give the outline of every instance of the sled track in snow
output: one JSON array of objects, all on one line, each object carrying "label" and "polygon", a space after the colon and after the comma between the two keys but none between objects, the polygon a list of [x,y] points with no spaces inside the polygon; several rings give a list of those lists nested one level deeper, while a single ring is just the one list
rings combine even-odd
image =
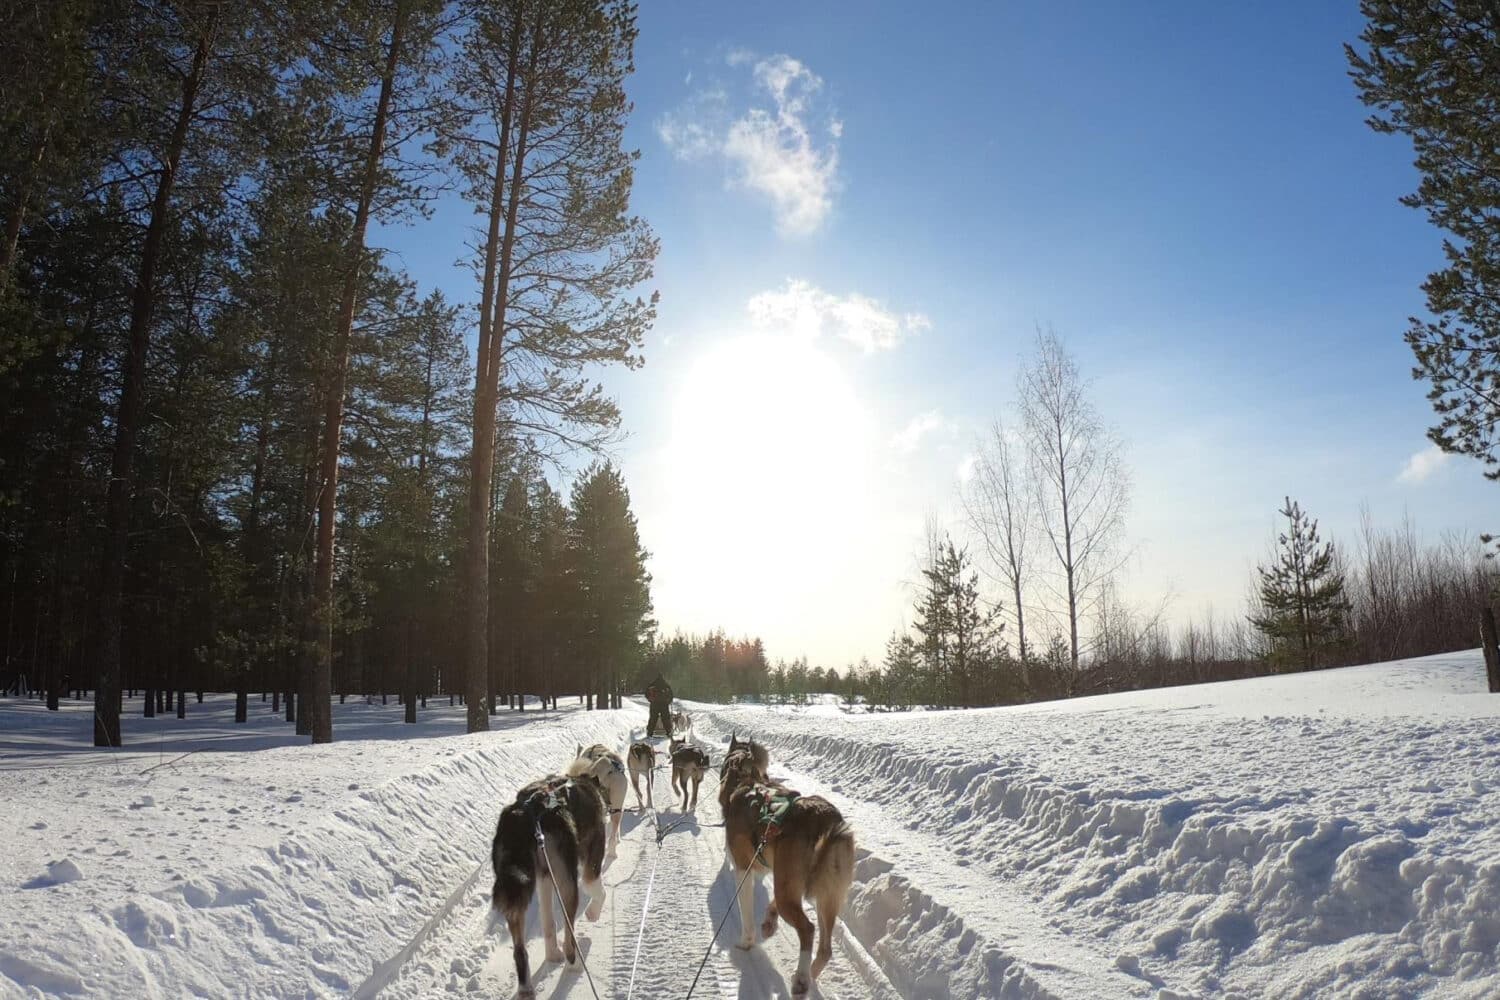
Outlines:
[{"label": "sled track in snow", "polygon": [[[669,787],[658,781],[658,827],[649,813],[629,807],[617,857],[605,868],[606,915],[599,923],[580,923],[579,944],[601,997],[620,1000],[628,995],[637,940],[642,948],[632,996],[682,1000],[707,949],[707,961],[693,995],[696,1000],[791,997],[787,982],[797,961],[797,936],[788,926],[747,953],[735,947],[740,931],[734,890],[736,877],[725,858],[717,798],[716,766],[701,787],[697,813],[677,813]],[[448,893],[441,905],[403,945],[378,964],[350,996],[404,998],[464,994],[513,997],[515,986],[508,933],[489,916],[486,895],[478,887],[490,863],[487,857]],[[811,996],[827,1000],[900,1000],[904,998],[840,921],[834,933],[835,955]],[[528,942],[538,995],[561,1000],[593,1000],[581,968],[540,960],[534,901]],[[757,910],[766,904],[769,879],[757,879]],[[660,867],[649,903],[645,892],[653,864]],[[696,740],[719,759],[724,747]],[[723,930],[710,947],[710,937],[723,917]],[[659,829],[667,832],[659,847],[656,836]]]}]

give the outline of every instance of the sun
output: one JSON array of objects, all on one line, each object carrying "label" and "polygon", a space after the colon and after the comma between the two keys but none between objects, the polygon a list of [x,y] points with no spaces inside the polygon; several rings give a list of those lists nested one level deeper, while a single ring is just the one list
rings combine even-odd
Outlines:
[{"label": "sun", "polygon": [[790,602],[806,601],[867,539],[863,535],[871,508],[874,426],[869,412],[839,360],[805,336],[756,331],[719,341],[688,366],[674,397],[669,442],[663,454],[669,511],[658,547],[677,572],[692,580],[693,593],[675,597],[757,622],[755,615],[784,619]]}]

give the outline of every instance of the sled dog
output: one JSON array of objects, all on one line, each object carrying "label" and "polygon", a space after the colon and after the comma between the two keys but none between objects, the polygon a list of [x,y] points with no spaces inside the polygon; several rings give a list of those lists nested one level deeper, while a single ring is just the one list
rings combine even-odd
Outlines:
[{"label": "sled dog", "polygon": [[[653,795],[654,773],[656,757],[656,748],[651,744],[644,741],[632,743],[627,756],[627,764],[632,785],[635,791],[639,808],[654,808]],[[645,806],[642,806],[641,787],[641,778],[644,774],[646,790]]]},{"label": "sled dog", "polygon": [[732,733],[724,764],[721,767],[721,779],[725,776],[729,763],[729,758],[738,753],[746,753],[750,755],[763,781],[768,774],[769,756],[767,748],[752,739],[745,741],[739,741],[736,733]]},{"label": "sled dog", "polygon": [[[780,916],[796,929],[800,946],[799,962],[792,981],[792,996],[805,996],[831,957],[831,934],[852,882],[854,858],[854,833],[835,806],[820,796],[804,796],[778,782],[760,780],[753,754],[746,749],[735,754],[721,788],[727,848],[740,882],[738,895],[742,932],[738,947],[748,950],[755,943],[753,914],[756,878],[745,873],[771,870],[773,878],[772,898],[759,928],[762,939],[774,934]],[[813,924],[801,907],[804,899],[815,903],[819,932],[816,959],[813,955]]]},{"label": "sled dog", "polygon": [[594,744],[587,748],[578,746],[575,759],[565,773],[571,777],[591,775],[604,790],[610,815],[610,831],[608,856],[614,857],[616,853],[627,789],[627,781],[625,764],[620,755],[602,744]]},{"label": "sled dog", "polygon": [[673,734],[685,736],[691,732],[691,721],[690,717],[686,711],[679,708],[671,714],[671,720]]},{"label": "sled dog", "polygon": [[[674,795],[680,790],[682,797],[682,808],[684,812],[695,810],[700,784],[710,764],[708,754],[702,749],[691,744],[687,741],[673,738],[668,745],[672,767],[671,783]],[[691,805],[689,805],[689,784],[691,780]]]},{"label": "sled dog", "polygon": [[[601,916],[605,897],[601,879],[605,845],[607,808],[602,788],[592,777],[572,778],[554,774],[521,787],[514,801],[501,811],[492,845],[492,862],[495,876],[491,906],[504,916],[511,935],[520,996],[534,997],[525,938],[526,914],[533,895],[540,893],[539,908],[547,961],[577,961],[577,945],[572,929],[578,917],[580,881],[590,897],[586,913],[591,921]],[[564,913],[565,949],[557,948],[553,905],[560,900]]]}]

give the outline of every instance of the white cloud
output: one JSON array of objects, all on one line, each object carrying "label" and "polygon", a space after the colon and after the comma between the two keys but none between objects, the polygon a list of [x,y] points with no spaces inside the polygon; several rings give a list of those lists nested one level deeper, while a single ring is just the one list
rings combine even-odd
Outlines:
[{"label": "white cloud", "polygon": [[656,130],[659,137],[677,159],[692,160],[708,156],[718,151],[722,144],[717,123],[725,117],[728,95],[722,88],[711,88],[698,93],[678,111],[665,113],[656,121]]},{"label": "white cloud", "polygon": [[813,124],[823,80],[798,60],[782,54],[757,60],[745,50],[734,50],[725,59],[732,68],[754,62],[752,73],[757,93],[770,98],[772,107],[750,107],[737,117],[729,115],[723,89],[696,95],[678,111],[665,114],[657,121],[657,131],[664,144],[681,160],[721,156],[730,170],[729,183],[758,193],[771,203],[778,231],[785,236],[804,236],[818,231],[831,213],[837,188],[838,144],[844,124],[834,117],[827,122],[825,142],[814,139]]},{"label": "white cloud", "polygon": [[1442,451],[1435,443],[1410,456],[1397,477],[1398,481],[1408,483],[1421,483],[1428,479],[1451,459],[1451,454]]},{"label": "white cloud", "polygon": [[747,307],[753,321],[761,327],[777,327],[807,339],[816,339],[827,332],[856,346],[866,353],[892,349],[909,335],[931,327],[931,321],[921,313],[909,313],[899,316],[874,299],[855,293],[841,297],[828,293],[805,281],[790,279],[782,290],[759,293],[750,299]]},{"label": "white cloud", "polygon": [[932,410],[916,416],[900,431],[891,438],[891,445],[899,453],[910,454],[916,451],[925,437],[935,432],[951,429],[952,424],[943,417],[940,411]]}]

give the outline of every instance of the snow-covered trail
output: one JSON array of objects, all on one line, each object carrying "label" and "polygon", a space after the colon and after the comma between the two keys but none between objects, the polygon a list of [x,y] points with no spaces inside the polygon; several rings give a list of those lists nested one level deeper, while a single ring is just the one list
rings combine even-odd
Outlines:
[{"label": "snow-covered trail", "polygon": [[[605,869],[606,908],[598,922],[580,916],[577,932],[584,963],[571,968],[544,960],[535,901],[528,924],[528,947],[538,996],[563,1000],[613,999],[686,997],[711,940],[715,940],[693,993],[694,997],[767,1000],[790,996],[788,974],[797,965],[797,936],[787,927],[748,953],[733,947],[741,932],[734,897],[736,876],[726,864],[715,773],[724,747],[704,743],[714,760],[715,772],[703,782],[695,812],[683,813],[671,799],[669,766],[662,765],[656,773],[655,811],[635,809],[634,791],[630,792],[617,855]],[[416,998],[468,993],[513,997],[517,988],[508,930],[491,919],[488,896],[491,873],[486,859],[475,878],[458,886],[449,906],[441,909],[421,934],[352,994],[356,997]],[[842,933],[836,937],[834,956],[813,994],[833,1000],[901,1000],[857,942]],[[762,912],[767,899],[766,875],[757,890],[757,913]]]}]

